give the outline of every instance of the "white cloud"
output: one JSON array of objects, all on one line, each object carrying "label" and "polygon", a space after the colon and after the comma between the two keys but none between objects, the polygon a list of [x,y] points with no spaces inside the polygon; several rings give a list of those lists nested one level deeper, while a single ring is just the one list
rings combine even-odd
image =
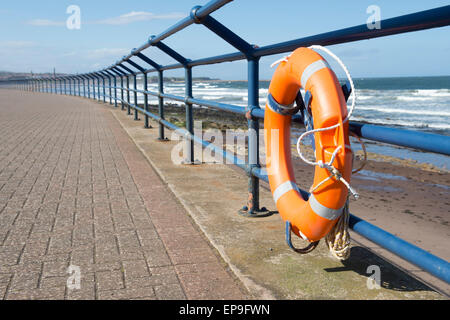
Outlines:
[{"label": "white cloud", "polygon": [[160,14],[156,14],[149,12],[138,12],[132,11],[132,12],[116,17],[97,21],[96,24],[120,25],[128,24],[136,22],[153,20],[160,19],[177,19],[185,17],[185,14],[179,13]]},{"label": "white cloud", "polygon": [[36,19],[28,22],[29,25],[38,26],[64,26],[65,24],[65,22],[55,21],[44,19]]},{"label": "white cloud", "polygon": [[[132,12],[115,17],[102,20],[82,22],[88,24],[94,24],[117,25],[123,25],[143,21],[147,21],[160,19],[179,19],[185,17],[185,14],[176,12],[172,13],[164,14],[155,14],[150,12],[136,11],[132,11]],[[45,19],[33,19],[35,20],[28,21],[27,24],[40,27],[64,26],[67,24],[64,22]]]}]

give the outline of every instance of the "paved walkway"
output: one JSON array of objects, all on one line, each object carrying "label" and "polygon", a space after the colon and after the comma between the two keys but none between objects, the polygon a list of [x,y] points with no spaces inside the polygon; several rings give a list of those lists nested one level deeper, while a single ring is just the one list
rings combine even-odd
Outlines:
[{"label": "paved walkway", "polygon": [[[248,297],[241,285],[233,276],[191,221],[187,214],[105,106],[85,99],[0,89],[0,298],[11,299],[239,299]],[[80,267],[81,279],[80,289],[68,289],[68,266]]]}]

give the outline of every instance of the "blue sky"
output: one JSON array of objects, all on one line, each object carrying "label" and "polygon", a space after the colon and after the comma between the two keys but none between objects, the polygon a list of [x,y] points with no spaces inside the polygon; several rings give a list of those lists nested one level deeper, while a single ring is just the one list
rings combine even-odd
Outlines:
[{"label": "blue sky", "polygon": [[[0,9],[0,58],[2,62],[0,70],[46,72],[56,68],[57,72],[72,73],[92,71],[110,65],[132,49],[143,44],[150,35],[158,34],[187,15],[193,6],[205,4],[208,0],[146,0],[108,1],[64,0],[16,1],[3,0]],[[369,5],[379,5],[382,19],[447,5],[449,1],[431,0],[426,1],[328,0],[304,1],[284,0],[235,0],[212,15],[249,42],[260,46],[366,23],[369,16],[366,10]],[[450,27],[446,27],[390,37],[333,46],[329,47],[344,60],[354,77],[450,75]],[[237,51],[203,27],[193,25],[164,41],[186,57],[193,59]],[[194,76],[207,76],[224,79],[246,79],[245,61],[194,68]],[[69,16],[65,11],[69,5],[78,5],[81,10],[81,30],[67,30],[65,22]],[[269,66],[280,55],[262,58],[260,73],[262,79],[270,79],[273,72]],[[162,65],[175,62],[154,48],[150,48],[144,52]],[[171,71],[167,75],[180,75],[180,71]]]}]

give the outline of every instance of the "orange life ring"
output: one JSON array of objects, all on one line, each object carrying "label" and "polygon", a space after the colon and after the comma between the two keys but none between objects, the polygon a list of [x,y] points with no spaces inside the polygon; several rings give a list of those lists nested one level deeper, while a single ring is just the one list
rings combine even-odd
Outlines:
[{"label": "orange life ring", "polygon": [[[327,235],[336,223],[341,215],[347,199],[348,191],[346,186],[333,178],[326,181],[315,190],[307,200],[302,197],[296,183],[291,158],[291,139],[290,132],[293,106],[299,91],[301,87],[311,93],[311,110],[315,129],[328,127],[339,124],[336,129],[314,133],[316,160],[328,163],[337,147],[341,147],[337,153],[333,165],[342,175],[345,180],[350,181],[352,166],[352,153],[349,140],[348,129],[348,121],[343,122],[347,115],[347,105],[339,82],[335,74],[321,55],[309,48],[299,48],[285,61],[281,62],[274,73],[269,89],[269,96],[265,111],[264,126],[268,174],[271,190],[278,210],[283,220],[290,223],[293,232],[298,236],[310,242],[315,242]],[[316,167],[313,185],[317,185],[331,175],[327,169]]]}]

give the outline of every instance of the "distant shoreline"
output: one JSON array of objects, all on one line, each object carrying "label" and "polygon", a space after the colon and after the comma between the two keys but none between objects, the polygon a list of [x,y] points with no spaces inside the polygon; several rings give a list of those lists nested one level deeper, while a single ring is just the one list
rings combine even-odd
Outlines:
[{"label": "distant shoreline", "polygon": [[[13,80],[21,78],[27,78],[52,77],[55,75],[52,73],[43,73],[21,72],[0,71],[0,80]],[[450,78],[450,75],[437,75],[435,76],[381,76],[355,77],[352,79],[357,80],[365,80],[390,79],[404,79],[411,78],[409,79],[418,78]],[[231,80],[215,78],[211,78],[207,76],[200,76],[196,77],[192,77],[194,82],[199,82],[204,81],[221,83],[226,82],[246,82],[248,79],[233,79]],[[184,82],[184,77],[164,77],[164,81],[177,82]],[[57,77],[70,75],[74,75],[79,74],[56,73]],[[272,79],[260,79],[259,82],[270,82]],[[151,76],[148,80],[153,81],[158,78],[155,76]],[[347,80],[343,78],[338,80]]]}]

